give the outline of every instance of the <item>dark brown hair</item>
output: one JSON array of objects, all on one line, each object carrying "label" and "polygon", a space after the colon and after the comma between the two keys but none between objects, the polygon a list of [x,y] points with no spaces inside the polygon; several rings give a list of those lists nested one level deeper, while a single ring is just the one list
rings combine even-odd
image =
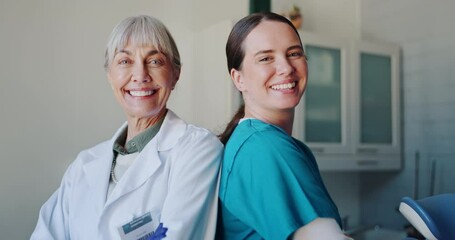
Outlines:
[{"label": "dark brown hair", "polygon": [[[286,18],[275,13],[267,12],[263,12],[259,13],[254,13],[243,18],[236,23],[230,33],[226,46],[227,65],[229,73],[230,73],[232,69],[241,70],[243,61],[245,55],[244,46],[244,41],[250,32],[263,21],[273,21],[285,23],[293,29],[299,38],[300,44],[302,45],[299,33],[292,23]],[[219,134],[218,137],[223,144],[226,144],[232,134],[240,119],[244,117],[245,108],[243,103],[226,127],[223,133]]]}]

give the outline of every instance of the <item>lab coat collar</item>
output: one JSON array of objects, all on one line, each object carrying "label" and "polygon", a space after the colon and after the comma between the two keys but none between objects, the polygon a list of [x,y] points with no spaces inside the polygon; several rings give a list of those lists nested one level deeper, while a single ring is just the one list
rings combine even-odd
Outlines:
[{"label": "lab coat collar", "polygon": [[164,120],[160,130],[157,134],[155,138],[157,139],[157,151],[164,151],[168,150],[172,148],[176,145],[178,141],[183,135],[187,127],[187,124],[174,113],[170,110],[168,110],[167,114]]},{"label": "lab coat collar", "polygon": [[[173,111],[169,110],[158,133],[145,147],[141,152],[135,161],[117,184],[111,194],[106,199],[106,194],[109,182],[110,170],[113,158],[112,147],[116,139],[123,129],[127,127],[127,123],[124,123],[121,127],[107,144],[93,153],[98,160],[92,161],[83,167],[88,177],[89,183],[93,185],[93,189],[96,189],[102,193],[93,193],[98,195],[101,194],[95,202],[107,206],[122,196],[132,191],[140,186],[154,174],[165,159],[161,159],[159,152],[171,150],[186,131],[187,125],[183,120],[181,120]],[[100,181],[99,176],[107,176],[107,179]],[[143,169],[149,169],[146,171]]]},{"label": "lab coat collar", "polygon": [[[153,139],[157,139],[157,151],[165,151],[170,149],[176,145],[179,138],[183,136],[187,126],[187,123],[180,118],[172,111],[169,108],[165,118],[159,131]],[[114,142],[122,132],[128,126],[126,121],[116,132],[111,140],[112,145],[113,147]],[[150,147],[148,143],[147,145],[143,150]]]}]

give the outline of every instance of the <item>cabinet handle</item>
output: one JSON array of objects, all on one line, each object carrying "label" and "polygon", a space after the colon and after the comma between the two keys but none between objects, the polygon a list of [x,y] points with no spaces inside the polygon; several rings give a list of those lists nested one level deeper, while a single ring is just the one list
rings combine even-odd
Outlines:
[{"label": "cabinet handle", "polygon": [[378,152],[378,149],[374,148],[358,148],[357,151],[359,153],[367,153],[374,154]]},{"label": "cabinet handle", "polygon": [[324,152],[324,148],[320,147],[315,147],[310,149],[315,153],[323,153]]},{"label": "cabinet handle", "polygon": [[358,162],[357,160],[357,165],[362,166],[376,166],[378,165],[378,161],[374,160],[359,160]]}]

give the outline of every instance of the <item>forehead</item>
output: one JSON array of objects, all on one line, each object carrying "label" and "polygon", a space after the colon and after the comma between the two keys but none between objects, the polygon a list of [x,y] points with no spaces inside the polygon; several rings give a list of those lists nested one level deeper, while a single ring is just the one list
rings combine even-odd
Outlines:
[{"label": "forehead", "polygon": [[133,44],[127,43],[127,44],[123,46],[119,46],[116,50],[116,53],[127,51],[128,53],[132,53],[136,51],[137,50],[143,51],[156,50],[156,51],[161,53],[162,52],[158,48],[153,45],[149,44]]},{"label": "forehead", "polygon": [[114,39],[114,48],[116,53],[120,50],[128,48],[151,47],[163,51],[163,46],[159,43],[161,43],[159,36],[155,33],[151,31],[146,31],[147,29],[140,31],[135,28],[128,28],[123,33],[118,35],[116,39]]},{"label": "forehead", "polygon": [[255,53],[259,51],[270,50],[275,50],[286,49],[291,46],[300,45],[300,41],[297,35],[291,26],[290,26],[285,23],[274,21],[263,21],[252,30],[248,35],[244,42],[244,49],[246,54],[250,53]]}]

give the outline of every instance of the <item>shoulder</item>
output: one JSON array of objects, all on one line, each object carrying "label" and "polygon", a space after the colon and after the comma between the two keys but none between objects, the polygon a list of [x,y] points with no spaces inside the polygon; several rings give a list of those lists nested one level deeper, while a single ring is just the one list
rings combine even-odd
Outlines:
[{"label": "shoulder", "polygon": [[277,169],[281,165],[294,161],[303,161],[302,152],[299,147],[288,134],[281,129],[273,125],[268,124],[258,120],[245,120],[238,125],[226,145],[223,160],[223,170],[227,175],[232,171],[237,171],[246,172],[251,171],[251,173],[256,172],[263,175],[263,169]]},{"label": "shoulder", "polygon": [[62,182],[68,183],[71,182],[78,181],[84,173],[84,169],[88,169],[94,166],[98,166],[103,165],[108,162],[104,161],[106,156],[113,156],[112,152],[112,148],[109,140],[97,144],[89,148],[83,150],[78,153],[76,157],[67,167],[63,176]]},{"label": "shoulder", "polygon": [[77,155],[80,156],[91,156],[95,157],[104,154],[107,149],[111,149],[112,147],[112,141],[110,140],[105,140],[105,141],[98,143],[93,146],[83,150]]},{"label": "shoulder", "polygon": [[71,165],[81,166],[94,161],[98,159],[99,161],[103,161],[104,157],[113,157],[113,145],[115,140],[122,131],[127,127],[127,123],[125,121],[116,131],[111,138],[98,143],[94,145],[79,152],[76,158]]},{"label": "shoulder", "polygon": [[313,160],[313,155],[311,151],[304,143],[288,134],[282,129],[274,125],[262,122],[263,121],[255,120],[250,122],[250,126],[247,125],[243,126],[250,129],[250,133],[248,139],[247,137],[239,148],[239,150],[246,149],[262,149],[260,154],[268,156],[281,156],[289,158],[295,157],[304,158],[309,158]]},{"label": "shoulder", "polygon": [[169,113],[156,137],[157,139],[157,151],[172,151],[172,156],[185,157],[193,157],[190,159],[196,161],[200,155],[203,158],[209,158],[218,161],[223,149],[223,145],[215,135],[210,130],[187,123],[171,111],[169,109]]},{"label": "shoulder", "polygon": [[265,123],[261,121],[253,119],[254,120],[246,120],[239,124],[226,145],[226,151],[236,154],[240,151],[254,151],[260,155],[266,155],[279,150],[285,150],[298,151],[299,147],[291,136],[290,136],[280,128],[270,124]]},{"label": "shoulder", "polygon": [[276,141],[285,141],[292,142],[292,137],[288,135],[285,131],[278,127],[274,125],[263,122],[259,120],[253,119],[249,119],[241,122],[235,130],[233,134],[233,138],[243,137],[243,141],[248,142],[256,141],[264,143],[272,143]]},{"label": "shoulder", "polygon": [[193,153],[197,151],[212,152],[217,152],[221,153],[223,151],[224,147],[220,141],[215,134],[208,130],[191,124],[188,124],[185,132],[182,136],[178,141],[176,145],[175,150],[180,151],[184,151]]},{"label": "shoulder", "polygon": [[269,170],[274,169],[275,172],[284,172],[293,169],[299,169],[303,172],[313,172],[319,170],[310,149],[301,142],[289,135],[281,129],[275,126],[256,120],[246,120],[239,125],[235,130],[232,137],[228,142],[225,149],[223,161],[223,172],[228,173],[232,171],[247,172],[256,173],[260,175],[266,174]]},{"label": "shoulder", "polygon": [[[202,144],[207,147],[208,146],[215,148],[223,148],[222,144],[214,133],[205,128],[197,126],[193,124],[188,123],[182,119],[177,116],[176,114],[169,110],[169,120],[168,124],[163,129],[163,133],[166,134],[172,133],[171,134],[177,137],[173,139],[176,140],[176,144],[180,146],[184,146],[186,145],[191,146],[198,145]],[[167,139],[172,140],[172,137]]]},{"label": "shoulder", "polygon": [[217,145],[222,146],[222,145],[217,136],[213,133],[207,129],[191,124],[188,124],[187,127],[185,134],[183,135],[183,139],[180,141],[184,140],[203,141],[208,141],[214,145]]},{"label": "shoulder", "polygon": [[97,165],[105,160],[104,156],[110,155],[113,156],[112,151],[112,147],[109,141],[104,141],[90,148],[80,151],[74,161],[69,165],[65,173],[68,177],[71,176],[76,176],[80,174],[82,170],[85,166],[90,166],[94,164]]}]

